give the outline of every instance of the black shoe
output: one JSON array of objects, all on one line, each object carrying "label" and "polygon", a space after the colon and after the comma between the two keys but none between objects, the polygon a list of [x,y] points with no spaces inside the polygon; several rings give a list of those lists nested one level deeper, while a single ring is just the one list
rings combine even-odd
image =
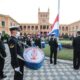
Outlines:
[{"label": "black shoe", "polygon": [[50,63],[51,64],[54,62],[51,60]]},{"label": "black shoe", "polygon": [[74,68],[74,70],[78,70],[80,68]]},{"label": "black shoe", "polygon": [[80,67],[74,66],[72,67],[76,70],[80,69],[78,68]]},{"label": "black shoe", "polygon": [[56,63],[53,64],[56,65]]},{"label": "black shoe", "polygon": [[51,65],[53,62],[50,62]]},{"label": "black shoe", "polygon": [[2,75],[1,77],[0,75],[0,79],[6,78],[7,76],[6,75]]},{"label": "black shoe", "polygon": [[50,64],[54,63],[52,62],[54,61],[50,60]]}]

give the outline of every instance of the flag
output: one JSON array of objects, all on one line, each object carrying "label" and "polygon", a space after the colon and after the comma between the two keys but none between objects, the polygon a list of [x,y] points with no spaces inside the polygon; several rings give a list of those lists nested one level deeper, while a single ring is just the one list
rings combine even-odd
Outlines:
[{"label": "flag", "polygon": [[52,23],[51,31],[47,34],[50,35],[54,34],[56,36],[54,37],[59,37],[59,14],[58,14],[55,19],[53,25]]}]

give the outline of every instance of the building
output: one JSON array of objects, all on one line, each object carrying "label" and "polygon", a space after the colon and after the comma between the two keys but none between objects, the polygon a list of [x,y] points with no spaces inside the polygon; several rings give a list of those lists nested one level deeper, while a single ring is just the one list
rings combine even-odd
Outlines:
[{"label": "building", "polygon": [[1,33],[5,33],[10,34],[9,28],[12,26],[16,26],[20,24],[15,20],[9,16],[8,15],[4,15],[0,14],[0,31]]},{"label": "building", "polygon": [[[51,25],[53,24],[49,23],[49,16],[50,12],[49,14],[49,8],[47,12],[41,12],[39,8],[38,11],[38,23],[33,23],[35,24],[31,23],[19,23],[8,15],[4,15],[0,14],[0,32],[5,33],[3,32],[10,34],[9,27],[14,26],[19,26],[21,30],[21,32],[23,35],[26,34],[38,34],[47,35],[47,32],[48,34],[51,29]],[[77,22],[74,22],[70,24],[60,24],[59,28],[60,34],[60,36],[66,35],[71,36],[76,36],[76,33],[79,29],[80,31],[80,21],[75,21]]]},{"label": "building", "polygon": [[47,32],[48,34],[51,29],[51,24],[49,22],[49,10],[48,8],[48,12],[40,12],[40,9],[38,9],[38,23],[34,24],[30,23],[32,24],[28,23],[24,23],[20,24],[21,32],[23,34],[39,34],[39,33],[43,35],[47,35]]},{"label": "building", "polygon": [[68,25],[64,24],[62,24],[59,26],[60,36],[66,35],[69,35],[69,29]]},{"label": "building", "polygon": [[71,36],[75,37],[78,30],[79,32],[80,30],[80,21],[77,21],[72,23],[65,25],[67,24],[63,25],[65,24],[60,25],[59,29],[60,27],[60,36],[65,35]]},{"label": "building", "polygon": [[[38,23],[34,24],[30,23],[24,23],[20,24],[21,32],[23,34],[39,34],[39,33],[43,35],[46,35],[50,32],[52,24],[49,22],[49,16],[50,12],[49,14],[49,8],[47,12],[40,12],[40,9],[38,9]],[[67,28],[69,28],[67,24],[62,24],[59,26],[60,32],[60,36],[67,35],[69,35],[69,29]]]},{"label": "building", "polygon": [[69,30],[69,34],[70,36],[74,36],[75,38],[77,31],[80,31],[80,21],[75,21],[77,22],[74,22],[68,25],[69,29],[67,30]]}]

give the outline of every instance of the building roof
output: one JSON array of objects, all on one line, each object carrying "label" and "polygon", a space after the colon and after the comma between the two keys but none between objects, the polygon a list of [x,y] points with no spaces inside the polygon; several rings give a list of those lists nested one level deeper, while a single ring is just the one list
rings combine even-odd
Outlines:
[{"label": "building roof", "polygon": [[10,16],[8,15],[0,14],[1,17],[8,17],[15,22],[20,25],[19,23]]},{"label": "building roof", "polygon": [[80,20],[76,21],[72,23],[69,24],[69,26],[77,23],[80,23]]}]

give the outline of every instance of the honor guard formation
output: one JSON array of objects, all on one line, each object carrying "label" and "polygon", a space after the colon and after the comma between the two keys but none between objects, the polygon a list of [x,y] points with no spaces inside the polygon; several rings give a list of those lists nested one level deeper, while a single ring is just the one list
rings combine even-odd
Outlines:
[{"label": "honor guard formation", "polygon": [[[50,63],[51,66],[57,68],[54,66],[58,64],[57,58],[57,54],[59,46],[58,44],[58,40],[55,36],[55,34],[50,35],[50,37],[48,39],[47,45],[48,43],[50,47],[50,56],[49,60],[48,58],[49,62],[45,62],[45,58],[44,54],[41,50],[44,48],[46,43],[45,44],[44,40],[41,35],[34,35],[36,36],[26,35],[27,34],[23,35],[20,32],[20,31],[19,27],[15,26],[11,26],[10,29],[10,34],[11,34],[8,39],[7,42],[8,43],[4,43],[2,38],[2,34],[0,32],[0,80],[4,79],[6,80],[7,76],[8,75],[4,73],[4,65],[6,64],[5,61],[6,58],[8,54],[5,49],[6,49],[5,44],[8,44],[9,49],[11,58],[11,60],[9,60],[13,70],[14,74],[14,80],[23,80],[24,78],[25,73],[24,68],[26,64],[25,63],[27,59],[29,62],[26,63],[29,65],[31,65],[31,67],[34,67],[36,61],[36,63],[38,62],[39,64],[40,65],[35,66],[37,67],[45,65],[45,63],[48,63],[48,67]],[[73,44],[72,42],[73,48],[73,68],[74,70],[78,70],[80,66],[80,31],[77,32],[77,37],[73,38]],[[24,54],[23,55],[24,52],[29,55],[23,56]],[[54,78],[52,75],[53,79],[45,79],[48,80],[53,80]],[[26,68],[26,75],[27,73],[27,69],[29,68]],[[40,61],[40,59],[41,57],[43,59]],[[29,80],[27,78],[27,76],[25,80]],[[28,60],[32,59],[32,63],[31,61]],[[42,62],[43,60],[44,62],[43,64]],[[35,80],[37,79],[32,79]],[[54,55],[54,59],[53,57]],[[25,60],[24,58],[25,56]],[[8,78],[7,80],[9,80]],[[39,60],[40,62],[40,63],[39,62]],[[39,74],[38,75],[39,77]]]}]

